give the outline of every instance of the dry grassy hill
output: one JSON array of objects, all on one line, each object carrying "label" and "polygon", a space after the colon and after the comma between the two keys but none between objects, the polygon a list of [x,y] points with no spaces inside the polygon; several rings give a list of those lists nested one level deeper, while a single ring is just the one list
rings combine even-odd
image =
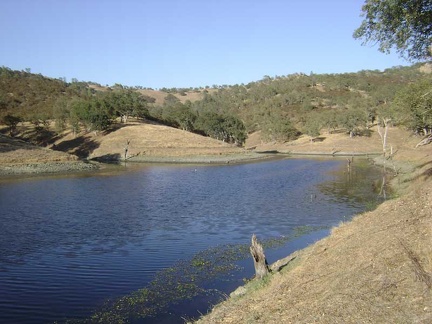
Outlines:
[{"label": "dry grassy hill", "polygon": [[[376,128],[372,128],[370,137],[359,137],[349,138],[345,133],[336,133],[332,134],[324,133],[312,143],[309,136],[302,136],[297,140],[283,143],[277,142],[266,142],[261,139],[260,131],[249,135],[244,149],[207,137],[154,123],[133,121],[126,124],[115,123],[109,132],[83,133],[74,136],[71,132],[67,132],[61,136],[50,146],[51,150],[34,146],[28,150],[29,144],[22,141],[10,141],[7,145],[3,142],[0,153],[0,164],[23,163],[43,163],[67,160],[75,160],[79,157],[88,159],[115,160],[123,160],[127,146],[127,158],[134,161],[189,162],[187,161],[203,162],[246,159],[255,159],[254,152],[277,151],[282,153],[303,154],[343,155],[358,154],[380,154],[382,150],[381,141]],[[390,128],[388,136],[388,153],[391,149],[399,161],[414,162],[427,156],[428,147],[414,149],[419,138],[399,128]],[[25,137],[29,130],[30,125],[24,125],[18,136]],[[9,137],[3,136],[4,141]],[[26,150],[21,147],[27,145]]]},{"label": "dry grassy hill", "polygon": [[[164,100],[168,93],[163,91],[147,89],[143,89],[141,90],[136,90],[141,94],[155,99],[155,105],[164,105]],[[182,95],[178,93],[174,93],[173,95],[178,98],[180,102],[184,103],[188,100],[192,102],[203,99],[205,90],[199,90],[200,91],[188,91],[184,93],[186,95]],[[107,87],[93,84],[89,84],[89,88],[91,88],[97,91],[107,91]],[[212,89],[206,89],[210,93],[217,91],[218,90]]]},{"label": "dry grassy hill", "polygon": [[0,134],[0,177],[5,176],[26,174],[51,173],[85,171],[94,170],[95,166],[91,164],[79,161],[77,156],[71,155],[66,153],[39,147],[28,143],[24,141]]},{"label": "dry grassy hill", "polygon": [[[176,97],[180,100],[180,102],[184,103],[188,100],[192,102],[203,99],[204,95],[204,91],[187,91],[189,92],[185,92],[185,95],[181,95],[177,93],[173,94]],[[138,90],[138,92],[142,94],[156,99],[155,104],[160,105],[164,104],[164,98],[169,94],[167,93],[162,91],[154,90]],[[213,90],[209,89],[208,92],[213,92],[216,90]]]},{"label": "dry grassy hill", "polygon": [[243,152],[242,148],[206,137],[163,125],[144,123],[131,123],[125,126],[120,125],[118,129],[105,135],[87,135],[86,138],[95,144],[95,149],[89,153],[89,158],[98,158],[113,154],[119,154],[123,157],[128,140],[128,157],[139,157],[143,159],[147,157],[180,157],[202,155],[238,154]]},{"label": "dry grassy hill", "polygon": [[55,151],[30,144],[24,141],[0,134],[0,164],[13,163],[36,163],[59,162],[64,162],[77,161],[78,157],[63,152]]},{"label": "dry grassy hill", "polygon": [[[259,151],[278,151],[282,153],[313,154],[320,154],[335,155],[356,153],[359,154],[365,153],[372,154],[382,154],[383,150],[381,139],[376,126],[370,128],[370,136],[358,136],[351,138],[344,132],[336,132],[331,134],[327,132],[322,132],[322,134],[311,143],[310,136],[304,135],[295,140],[283,143],[279,142],[267,142],[262,140],[259,131],[250,135],[246,142],[246,149],[252,148]],[[388,129],[387,142],[387,153],[393,152],[394,156],[399,160],[415,163],[426,155],[428,150],[427,147],[423,148],[415,148],[416,145],[422,138],[414,135],[410,132],[397,127],[393,127]]]},{"label": "dry grassy hill", "polygon": [[[61,162],[78,162],[78,158],[91,159],[102,161],[116,161],[123,160],[126,153],[128,161],[145,162],[204,162],[227,163],[240,160],[262,158],[263,156],[247,152],[242,148],[207,137],[170,127],[154,123],[134,122],[126,124],[115,123],[108,132],[97,132],[81,133],[74,136],[70,130],[55,138],[55,143],[51,138],[49,148],[43,148],[22,140],[4,135],[0,137],[0,169],[7,169],[7,174],[14,173],[31,173],[31,168],[21,168],[27,164],[34,164],[36,173],[43,172],[52,167],[58,171],[63,171],[56,166]],[[31,140],[28,134],[34,134],[28,129],[32,127],[28,122],[17,127],[17,136]],[[0,132],[7,133],[5,126]],[[124,150],[127,146],[127,154]],[[43,165],[44,171],[40,171]],[[15,168],[14,172],[10,171]]]}]

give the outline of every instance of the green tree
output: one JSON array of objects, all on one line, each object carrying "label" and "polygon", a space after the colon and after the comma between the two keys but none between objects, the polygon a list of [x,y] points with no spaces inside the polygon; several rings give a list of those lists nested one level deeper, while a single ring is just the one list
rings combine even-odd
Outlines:
[{"label": "green tree", "polygon": [[69,100],[65,98],[59,98],[54,104],[53,109],[53,113],[52,115],[55,120],[55,127],[56,131],[60,133],[66,129],[66,127],[69,117],[70,117]]},{"label": "green tree", "polygon": [[[74,134],[78,133],[80,129],[80,124],[82,124],[86,126],[89,119],[89,110],[90,108],[88,102],[85,100],[76,98],[71,102],[70,117],[70,124]],[[88,126],[86,130],[90,130]]]},{"label": "green tree", "polygon": [[127,123],[129,117],[133,117],[144,118],[148,117],[149,113],[147,105],[147,97],[143,96],[138,92],[126,89],[118,89],[99,97],[102,100],[106,110],[107,114],[113,117],[120,117],[122,123]]},{"label": "green tree", "polygon": [[180,102],[180,100],[174,95],[170,93],[164,98],[164,101],[165,105],[174,105],[178,102]]},{"label": "green tree", "polygon": [[43,130],[47,130],[49,129],[50,121],[50,114],[44,113],[42,113],[38,112],[40,113],[35,113],[31,115],[28,119],[34,126],[34,128],[36,132],[36,134],[40,134]]},{"label": "green tree", "polygon": [[393,47],[403,57],[413,60],[426,60],[432,58],[432,6],[430,0],[367,0],[362,9],[362,15],[364,19],[359,27],[355,31],[353,35],[354,38],[363,40],[363,44],[370,43],[378,43],[380,52],[389,53]]},{"label": "green tree", "polygon": [[292,140],[298,137],[299,132],[293,125],[289,118],[278,113],[273,113],[264,117],[264,121],[262,127],[261,127],[264,137],[270,140],[285,141]]},{"label": "green tree", "polygon": [[339,127],[340,126],[346,129],[350,136],[350,137],[354,137],[358,132],[359,127],[361,127],[366,126],[367,122],[367,116],[359,109],[348,109],[344,111],[342,111],[337,115]]},{"label": "green tree", "polygon": [[173,111],[173,115],[172,117],[179,127],[184,130],[189,131],[193,131],[194,129],[194,123],[196,119],[197,116],[191,111],[190,107],[187,106],[178,102],[174,107]]},{"label": "green tree", "polygon": [[322,119],[320,114],[316,113],[314,114],[312,113],[306,120],[306,121],[303,127],[303,132],[311,137],[310,139],[312,143],[314,138],[318,137],[320,135],[320,131],[322,127]]},{"label": "green tree", "polygon": [[391,111],[393,112],[393,116],[396,122],[407,127],[409,129],[417,133],[423,132],[426,135],[432,132],[432,80],[430,77],[423,80],[421,80],[409,85],[405,88],[397,93],[394,101],[391,106]]},{"label": "green tree", "polygon": [[198,115],[195,125],[196,129],[213,138],[220,140],[224,140],[224,132],[223,128],[224,118],[220,115],[216,113],[212,112],[203,112]]},{"label": "green tree", "polygon": [[6,98],[7,98],[7,94],[3,93],[2,92],[0,88],[0,114],[2,110],[6,110],[8,106],[8,102]]},{"label": "green tree", "polygon": [[239,146],[242,146],[246,140],[247,136],[246,129],[244,123],[239,119],[233,116],[228,116],[224,118],[223,127],[225,136],[224,140],[230,143],[234,143]]},{"label": "green tree", "polygon": [[168,124],[168,125],[188,131],[194,131],[194,123],[196,119],[196,114],[193,113],[189,106],[186,105],[179,102],[175,104],[171,105],[166,105],[162,107],[161,116],[160,116],[164,123]]},{"label": "green tree", "polygon": [[96,98],[90,98],[88,99],[78,99],[73,101],[71,105],[70,118],[70,122],[74,132],[78,132],[80,123],[85,126],[86,131],[97,131],[104,130],[108,128],[112,121],[111,116],[108,112],[108,108],[103,100]]},{"label": "green tree", "polygon": [[90,130],[94,131],[98,131],[105,130],[111,125],[112,121],[111,116],[108,111],[107,107],[105,105],[104,101],[96,99],[92,99],[89,104],[89,110],[87,115],[88,117],[87,122],[90,126]]},{"label": "green tree", "polygon": [[327,128],[327,130],[330,134],[336,130],[339,125],[338,122],[338,115],[337,111],[336,111],[332,109],[332,110],[323,111],[320,115],[322,126]]},{"label": "green tree", "polygon": [[228,115],[228,116],[221,115],[213,112],[204,112],[199,114],[196,120],[195,125],[195,129],[200,132],[205,134],[213,138],[224,141],[230,143],[234,143],[240,146],[243,145],[247,137],[246,129],[244,123],[239,119],[237,117]]},{"label": "green tree", "polygon": [[3,123],[9,127],[9,132],[12,137],[13,135],[19,122],[23,121],[22,120],[20,117],[9,114],[7,114],[7,115],[3,117]]}]

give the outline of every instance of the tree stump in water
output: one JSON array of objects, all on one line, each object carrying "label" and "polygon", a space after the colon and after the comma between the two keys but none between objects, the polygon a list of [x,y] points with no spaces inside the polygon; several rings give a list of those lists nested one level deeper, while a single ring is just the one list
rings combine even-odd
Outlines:
[{"label": "tree stump in water", "polygon": [[255,273],[255,277],[259,279],[261,279],[266,276],[269,272],[268,264],[266,259],[262,245],[258,242],[255,234],[253,234],[252,239],[252,244],[250,248],[250,252],[252,256],[254,261]]}]

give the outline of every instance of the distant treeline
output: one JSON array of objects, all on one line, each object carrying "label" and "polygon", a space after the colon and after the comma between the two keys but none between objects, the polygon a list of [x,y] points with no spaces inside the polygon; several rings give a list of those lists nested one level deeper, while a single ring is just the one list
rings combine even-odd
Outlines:
[{"label": "distant treeline", "polygon": [[[37,127],[49,127],[49,121],[55,121],[55,131],[61,132],[68,128],[75,132],[107,130],[113,122],[127,122],[130,117],[153,121],[240,145],[244,143],[249,133],[260,130],[264,138],[270,140],[285,141],[293,139],[303,133],[315,138],[324,130],[331,132],[341,128],[351,136],[368,134],[369,127],[384,120],[395,125],[402,125],[416,133],[427,134],[432,131],[432,74],[423,73],[420,68],[422,63],[407,67],[394,67],[383,71],[371,70],[341,74],[298,74],[272,77],[266,76],[261,80],[247,84],[199,88],[161,89],[166,94],[164,104],[157,104],[154,98],[142,94],[139,90],[149,88],[123,86],[119,84],[109,87],[103,87],[91,82],[79,82],[74,78],[70,84],[63,79],[54,79],[24,71],[14,71],[6,67],[0,67],[0,119],[9,126],[12,134],[15,126],[21,121],[33,122]],[[201,92],[202,100],[181,102],[180,98],[190,92]]]}]

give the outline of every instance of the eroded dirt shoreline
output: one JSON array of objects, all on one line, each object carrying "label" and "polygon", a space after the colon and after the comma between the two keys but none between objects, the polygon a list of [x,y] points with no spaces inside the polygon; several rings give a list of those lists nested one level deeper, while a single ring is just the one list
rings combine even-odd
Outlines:
[{"label": "eroded dirt shoreline", "polygon": [[[268,160],[273,160],[286,158],[319,157],[325,158],[340,157],[373,157],[378,155],[373,152],[369,153],[343,152],[337,154],[333,154],[324,152],[283,152],[274,151],[270,152],[248,152],[241,154],[200,155],[180,156],[137,156],[127,159],[126,163],[187,164],[227,164],[250,163]],[[96,171],[103,167],[105,163],[109,164],[115,162],[121,164],[125,163],[125,160],[117,161],[104,160],[94,161],[66,161],[62,162],[58,161],[34,162],[10,163],[4,163],[0,164],[0,176],[10,176],[19,175],[17,176],[40,174],[55,174]]]},{"label": "eroded dirt shoreline", "polygon": [[56,162],[34,163],[25,163],[2,165],[0,167],[0,176],[21,176],[28,175],[55,174],[96,171],[98,168],[97,164],[83,162],[79,161],[80,162]]}]

